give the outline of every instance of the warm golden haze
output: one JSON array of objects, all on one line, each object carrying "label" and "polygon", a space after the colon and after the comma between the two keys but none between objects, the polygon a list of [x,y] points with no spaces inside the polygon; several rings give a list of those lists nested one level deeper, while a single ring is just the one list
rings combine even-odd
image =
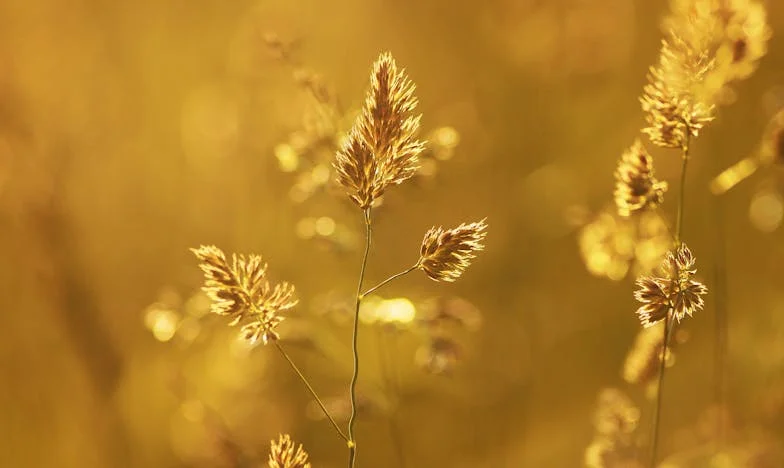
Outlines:
[{"label": "warm golden haze", "polygon": [[0,0],[0,281],[6,289],[0,296],[0,466],[19,468],[255,468],[290,465],[323,468],[784,468],[784,238],[784,3],[778,0],[516,0],[404,2],[261,0],[140,0],[136,2]]}]

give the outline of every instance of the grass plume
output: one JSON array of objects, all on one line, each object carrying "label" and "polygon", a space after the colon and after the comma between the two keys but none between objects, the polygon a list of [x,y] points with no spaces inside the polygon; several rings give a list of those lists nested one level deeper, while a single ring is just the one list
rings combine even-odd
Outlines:
[{"label": "grass plume", "polygon": [[338,152],[334,166],[337,172],[339,184],[344,187],[351,199],[363,210],[370,208],[375,200],[383,195],[388,186],[400,184],[415,174],[419,166],[418,155],[424,150],[424,142],[417,139],[421,116],[412,114],[418,102],[414,94],[415,86],[407,76],[404,69],[399,69],[390,53],[382,53],[373,66],[370,85],[362,112]]},{"label": "grass plume", "polygon": [[222,250],[214,246],[203,246],[191,250],[201,262],[199,266],[204,273],[205,281],[203,289],[212,300],[211,312],[231,318],[230,326],[234,326],[246,319],[250,322],[242,327],[242,337],[254,344],[260,337],[264,344],[279,338],[275,328],[284,319],[279,313],[294,307],[297,303],[294,286],[285,282],[272,286],[266,277],[267,266],[258,255],[233,255],[230,263]]},{"label": "grass plume", "polygon": [[425,273],[428,277],[436,281],[453,282],[460,277],[477,253],[484,248],[483,241],[486,236],[487,225],[484,219],[480,221],[468,224],[464,223],[455,228],[447,229],[433,227],[424,236],[420,250],[421,255],[417,264]]},{"label": "grass plume", "polygon": [[642,276],[637,281],[638,289],[635,293],[635,298],[643,304],[636,312],[643,326],[647,328],[667,318],[671,311],[674,317],[679,323],[686,315],[692,316],[694,312],[704,307],[704,301],[703,297],[707,292],[707,287],[692,278],[696,271],[695,265],[696,261],[686,244],[681,244],[677,251],[668,253],[661,267],[661,276]]},{"label": "grass plume", "polygon": [[350,199],[362,210],[365,229],[365,242],[355,299],[352,338],[353,370],[349,390],[352,409],[348,428],[349,468],[355,465],[357,447],[354,429],[357,416],[356,389],[359,376],[360,362],[358,348],[359,312],[363,297],[395,279],[419,268],[434,280],[453,281],[459,277],[477,251],[482,249],[480,241],[484,238],[484,221],[446,231],[434,228],[425,236],[419,261],[412,267],[390,277],[363,293],[364,279],[372,241],[372,211],[375,201],[382,196],[390,185],[398,185],[415,175],[419,167],[418,155],[424,150],[425,143],[417,139],[421,116],[412,114],[418,102],[414,94],[415,86],[403,69],[399,68],[391,54],[385,52],[380,55],[372,67],[370,83],[362,112],[355,122],[342,146],[337,152],[334,164],[338,182],[346,191]]},{"label": "grass plume", "polygon": [[301,444],[297,447],[288,434],[281,434],[278,440],[271,441],[271,445],[268,462],[268,468],[311,468],[311,464],[308,461],[309,456]]},{"label": "grass plume", "polygon": [[638,138],[623,154],[615,172],[616,185],[614,193],[614,199],[620,216],[629,216],[634,212],[648,208],[654,208],[661,204],[668,186],[667,182],[659,181],[655,178],[652,158]]}]

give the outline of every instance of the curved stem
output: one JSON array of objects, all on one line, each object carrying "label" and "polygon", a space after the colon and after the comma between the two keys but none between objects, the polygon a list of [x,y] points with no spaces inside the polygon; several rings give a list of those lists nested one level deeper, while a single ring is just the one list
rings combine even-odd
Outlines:
[{"label": "curved stem", "polygon": [[371,244],[371,236],[372,232],[371,223],[371,208],[369,207],[363,211],[366,231],[365,247],[360,272],[356,296],[352,338],[353,366],[353,372],[350,385],[351,415],[349,420],[348,431],[349,460],[348,467],[353,468],[356,456],[356,443],[354,435],[354,426],[357,412],[356,397],[356,386],[359,370],[358,342],[357,338],[360,306],[362,298],[362,290],[366,267]]},{"label": "curved stem", "polygon": [[345,435],[329,412],[304,375],[281,346],[276,339],[273,342],[275,346],[307,388],[341,438],[348,442],[349,438]]},{"label": "curved stem", "polygon": [[379,289],[388,283],[413,271],[420,267],[419,261],[416,264],[409,268],[396,274],[389,277],[381,282],[375,286],[369,289],[365,292],[361,294],[361,298],[365,297]]}]

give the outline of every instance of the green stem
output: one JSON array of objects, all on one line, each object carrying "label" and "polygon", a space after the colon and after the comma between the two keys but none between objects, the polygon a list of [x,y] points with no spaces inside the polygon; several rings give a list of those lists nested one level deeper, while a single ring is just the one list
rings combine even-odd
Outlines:
[{"label": "green stem", "polygon": [[282,347],[277,340],[272,340],[275,346],[291,367],[309,391],[341,438],[348,442],[349,438],[345,435],[327,409],[307,379]]},{"label": "green stem", "polygon": [[356,386],[359,370],[358,341],[358,327],[360,306],[362,298],[362,290],[366,267],[371,244],[371,236],[372,232],[371,223],[371,208],[369,207],[363,211],[366,231],[365,247],[360,271],[356,296],[352,338],[353,366],[353,372],[350,385],[351,413],[348,426],[349,468],[353,468],[356,456],[356,443],[354,435],[354,426],[357,414],[356,395]]},{"label": "green stem", "polygon": [[420,266],[419,261],[418,263],[407,269],[389,277],[370,289],[365,292],[361,294],[361,298],[365,297],[379,289],[388,283],[409,273],[419,268]]}]

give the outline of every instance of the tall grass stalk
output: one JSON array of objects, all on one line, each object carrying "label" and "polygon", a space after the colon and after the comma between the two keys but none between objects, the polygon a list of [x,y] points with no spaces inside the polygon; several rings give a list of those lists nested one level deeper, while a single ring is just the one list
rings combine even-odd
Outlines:
[{"label": "tall grass stalk", "polygon": [[355,308],[352,337],[353,371],[350,387],[351,413],[348,426],[349,468],[353,468],[355,463],[357,446],[354,433],[354,429],[357,413],[356,390],[356,386],[358,378],[359,368],[358,339],[358,328],[360,307],[363,295],[362,291],[368,258],[371,246],[372,230],[371,207],[367,207],[363,211],[366,236],[365,237],[365,246],[359,276],[357,290],[355,300]]},{"label": "tall grass stalk", "polygon": [[[654,416],[652,434],[651,451],[649,467],[655,468],[658,452],[660,426],[664,376],[666,368],[666,361],[669,343],[672,334],[672,330],[675,328],[674,317],[670,310],[664,320],[664,324],[657,387],[656,403],[654,409]],[[683,221],[685,208],[685,192],[687,168],[689,156],[689,150],[690,140],[689,133],[687,133],[682,149],[682,160],[679,189],[675,235],[674,241],[676,249],[680,247],[682,240]]]}]

